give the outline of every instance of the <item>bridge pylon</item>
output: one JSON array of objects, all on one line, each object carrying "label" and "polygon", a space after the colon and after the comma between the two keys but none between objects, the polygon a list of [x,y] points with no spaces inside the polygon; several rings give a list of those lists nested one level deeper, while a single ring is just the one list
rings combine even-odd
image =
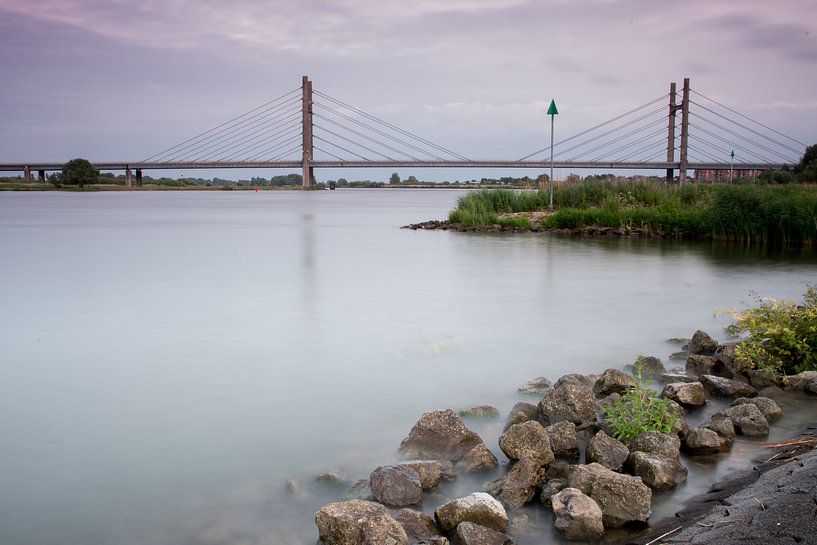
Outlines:
[{"label": "bridge pylon", "polygon": [[313,138],[313,108],[312,83],[307,76],[303,76],[302,81],[302,186],[308,188],[315,186],[314,169],[311,163],[314,157]]}]

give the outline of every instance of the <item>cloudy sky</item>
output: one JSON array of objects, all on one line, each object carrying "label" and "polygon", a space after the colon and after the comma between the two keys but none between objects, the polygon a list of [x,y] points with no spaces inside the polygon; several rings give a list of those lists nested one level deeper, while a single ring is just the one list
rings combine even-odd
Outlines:
[{"label": "cloudy sky", "polygon": [[[544,114],[551,97],[559,104],[558,131],[567,135],[662,95],[670,83],[690,76],[693,88],[808,144],[817,140],[817,1],[611,0],[230,0],[0,0],[0,68],[3,74],[0,107],[0,162],[62,161],[78,155],[96,161],[142,159],[299,86],[301,76],[308,73],[317,89],[472,158],[515,159],[546,145],[549,131]],[[319,178],[335,177],[337,172],[318,172]]]}]

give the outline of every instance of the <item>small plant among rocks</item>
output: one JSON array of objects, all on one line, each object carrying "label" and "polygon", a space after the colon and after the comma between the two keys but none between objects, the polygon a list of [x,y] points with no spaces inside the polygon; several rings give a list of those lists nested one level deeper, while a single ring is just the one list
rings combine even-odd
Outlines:
[{"label": "small plant among rocks", "polygon": [[732,313],[736,323],[727,328],[728,332],[736,335],[749,334],[735,347],[735,354],[738,359],[752,368],[770,369],[781,375],[795,374],[809,370],[817,370],[817,288],[808,285],[803,304],[769,298],[759,299],[759,304],[745,311]]},{"label": "small plant among rocks", "polygon": [[633,438],[646,431],[657,431],[669,434],[678,423],[678,416],[672,413],[669,406],[670,400],[659,398],[656,392],[639,384],[627,391],[618,399],[604,409],[606,418],[612,429],[614,438],[624,441]]}]

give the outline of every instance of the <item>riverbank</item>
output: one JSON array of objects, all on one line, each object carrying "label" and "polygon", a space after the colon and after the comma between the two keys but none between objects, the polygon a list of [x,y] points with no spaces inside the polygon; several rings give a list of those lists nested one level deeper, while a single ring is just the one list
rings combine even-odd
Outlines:
[{"label": "riverbank", "polygon": [[415,224],[412,228],[487,231],[556,231],[568,233],[715,240],[796,246],[814,245],[817,241],[817,185],[791,185],[779,186],[700,184],[679,186],[643,181],[606,183],[598,182],[565,183],[556,185],[553,196],[554,208],[550,209],[550,196],[548,192],[516,192],[505,190],[474,192],[460,198],[448,218],[448,222]]}]

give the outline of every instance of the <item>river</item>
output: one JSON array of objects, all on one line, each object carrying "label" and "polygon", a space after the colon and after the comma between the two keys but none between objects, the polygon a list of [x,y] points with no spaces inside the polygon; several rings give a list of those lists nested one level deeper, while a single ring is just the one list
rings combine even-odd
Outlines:
[{"label": "river", "polygon": [[[337,468],[354,477],[366,477],[375,466],[395,462],[397,446],[423,411],[491,403],[504,414],[521,398],[515,389],[531,378],[625,366],[640,354],[666,357],[677,348],[665,341],[703,328],[721,340],[728,318],[715,312],[752,303],[754,294],[797,299],[817,276],[817,258],[813,252],[771,252],[745,247],[654,240],[414,231],[398,229],[406,223],[444,217],[462,192],[451,190],[345,190],[339,191],[26,193],[0,193],[0,309],[0,542],[11,545],[264,544],[315,543],[314,511],[338,494],[310,484],[314,475]],[[692,495],[728,469],[728,463],[693,463],[682,496]],[[470,423],[497,455],[501,422]],[[801,419],[788,413],[773,429],[779,438],[797,428]],[[301,482],[308,497],[292,497],[285,486],[287,479]],[[671,514],[671,506],[658,502],[655,517]],[[544,543],[555,541],[548,527]]]}]

